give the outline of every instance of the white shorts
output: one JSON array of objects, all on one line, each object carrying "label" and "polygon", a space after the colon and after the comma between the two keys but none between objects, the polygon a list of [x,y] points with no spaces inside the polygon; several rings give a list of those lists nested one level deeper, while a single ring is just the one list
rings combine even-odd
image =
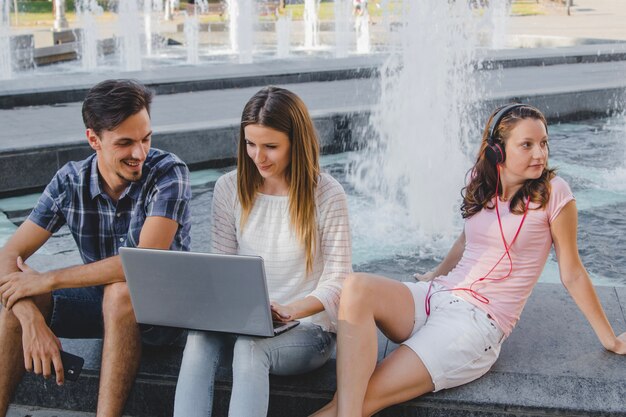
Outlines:
[{"label": "white shorts", "polygon": [[[415,306],[415,325],[409,338],[402,343],[412,349],[421,359],[431,376],[436,391],[454,387],[470,382],[484,375],[491,367],[499,356],[501,344],[505,334],[486,312],[448,291],[435,293],[430,300],[430,316],[426,317],[425,302],[429,282],[405,283],[413,295]],[[431,294],[445,288],[434,282]]]}]

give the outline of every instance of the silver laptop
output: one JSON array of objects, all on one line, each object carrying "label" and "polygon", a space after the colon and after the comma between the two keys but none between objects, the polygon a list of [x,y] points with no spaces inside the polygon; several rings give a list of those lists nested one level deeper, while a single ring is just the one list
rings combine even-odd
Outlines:
[{"label": "silver laptop", "polygon": [[122,247],[119,251],[137,321],[144,324],[160,325],[198,330],[225,332],[248,335],[271,337],[295,327],[300,322],[279,323],[272,320],[263,261],[262,257],[237,255],[227,255]]}]

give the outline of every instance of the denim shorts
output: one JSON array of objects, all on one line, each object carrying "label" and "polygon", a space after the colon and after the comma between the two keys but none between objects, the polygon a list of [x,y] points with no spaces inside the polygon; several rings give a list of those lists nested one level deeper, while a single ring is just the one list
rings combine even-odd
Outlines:
[{"label": "denim shorts", "polygon": [[[49,322],[49,326],[58,337],[67,338],[102,338],[104,333],[103,317],[102,313],[104,286],[94,286],[93,287],[71,288],[56,290],[52,293],[53,302],[52,311]],[[173,344],[181,334],[183,329],[140,324],[143,342],[148,345],[159,346]]]}]

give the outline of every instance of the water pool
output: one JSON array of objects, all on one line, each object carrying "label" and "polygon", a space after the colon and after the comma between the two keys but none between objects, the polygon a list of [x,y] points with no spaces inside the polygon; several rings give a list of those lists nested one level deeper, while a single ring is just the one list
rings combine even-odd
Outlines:
[{"label": "water pool", "polygon": [[[626,287],[626,162],[626,116],[606,118],[550,126],[551,148],[551,164],[569,183],[575,194],[579,211],[579,247],[581,256],[595,284]],[[378,273],[407,280],[413,272],[429,270],[443,257],[453,240],[452,236],[438,238],[434,240],[406,227],[401,215],[396,215],[381,207],[367,195],[356,191],[347,178],[347,167],[358,155],[355,151],[322,157],[323,170],[330,173],[342,183],[348,195],[353,241],[353,261],[355,270]],[[210,206],[215,180],[233,167],[192,172],[192,239],[194,251],[207,251],[209,246]],[[34,267],[45,270],[81,263],[76,246],[67,228],[62,228],[30,261]],[[0,199],[0,245],[3,245],[16,228],[27,216],[37,199],[39,194]],[[559,282],[557,263],[552,253],[540,279],[543,282]],[[461,223],[458,219],[451,219],[460,231]]]}]

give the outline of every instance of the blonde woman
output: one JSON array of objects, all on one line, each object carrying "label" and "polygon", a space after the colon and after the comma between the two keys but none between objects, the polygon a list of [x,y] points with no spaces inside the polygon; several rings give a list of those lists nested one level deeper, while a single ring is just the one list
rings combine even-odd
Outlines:
[{"label": "blonde woman", "polygon": [[229,416],[266,416],[269,397],[269,374],[289,375],[307,372],[322,366],[329,358],[334,348],[338,303],[344,277],[351,272],[351,248],[346,197],[341,185],[329,175],[319,173],[319,146],[314,127],[305,105],[293,92],[275,87],[266,87],[250,98],[243,111],[241,123],[237,170],[224,175],[216,182],[213,200],[212,223],[212,251],[216,253],[255,255],[262,256],[265,261],[268,288],[274,319],[281,321],[300,320],[301,324],[294,329],[272,338],[223,335],[209,332],[191,332],[184,353],[175,399],[175,417],[211,416],[214,376],[221,352],[234,341],[233,360],[233,384]]}]

